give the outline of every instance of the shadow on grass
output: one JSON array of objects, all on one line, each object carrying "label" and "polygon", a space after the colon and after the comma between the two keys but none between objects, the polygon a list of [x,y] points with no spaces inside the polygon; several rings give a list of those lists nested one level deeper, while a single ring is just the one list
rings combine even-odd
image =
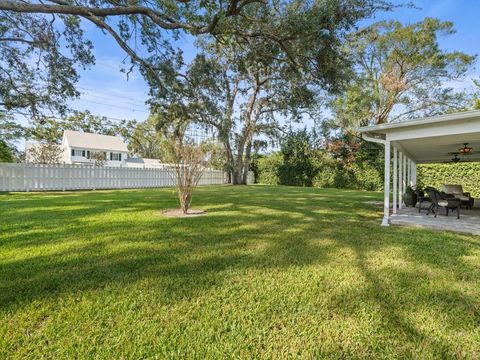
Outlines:
[{"label": "shadow on grass", "polygon": [[[379,194],[284,187],[214,187],[199,189],[194,200],[195,206],[209,211],[207,217],[167,219],[160,216],[160,210],[175,207],[175,201],[169,190],[115,191],[62,194],[10,194],[0,205],[4,217],[0,226],[0,309],[8,311],[42,298],[54,298],[63,294],[99,289],[112,284],[130,284],[146,278],[154,280],[169,302],[192,299],[229,281],[233,273],[241,271],[275,269],[286,271],[291,268],[315,266],[321,268],[345,266],[342,252],[353,251],[356,260],[351,264],[367,284],[365,289],[359,289],[343,308],[338,308],[338,299],[330,298],[333,312],[351,312],[359,302],[372,301],[386,322],[384,331],[412,346],[405,347],[401,356],[414,357],[411,350],[415,345],[429,343],[437,356],[457,356],[456,350],[446,341],[420,329],[406,315],[422,307],[433,309],[443,317],[448,325],[456,329],[473,326],[479,317],[479,300],[452,288],[427,286],[438,275],[448,283],[458,285],[457,280],[479,283],[480,275],[478,268],[463,259],[478,249],[478,238],[409,228],[382,228],[377,225],[381,215],[376,207],[363,204],[367,200],[379,198]],[[378,265],[371,259],[378,259],[384,252],[391,263],[388,267]],[[396,256],[400,256],[410,270],[395,265]],[[396,248],[394,255],[387,252]],[[423,268],[427,273],[418,273]]]}]

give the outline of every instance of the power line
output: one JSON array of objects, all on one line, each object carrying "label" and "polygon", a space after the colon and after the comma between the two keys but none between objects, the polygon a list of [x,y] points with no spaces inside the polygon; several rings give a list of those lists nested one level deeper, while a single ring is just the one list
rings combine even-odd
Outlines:
[{"label": "power line", "polygon": [[114,94],[112,94],[108,92],[100,90],[96,90],[90,89],[83,87],[78,86],[80,87],[77,88],[88,91],[92,91],[97,92],[101,94],[115,96],[117,98],[122,98],[128,100],[132,100],[132,98],[131,97]]},{"label": "power line", "polygon": [[[112,100],[119,103],[134,106],[143,106],[143,105],[139,103],[135,103],[126,101],[118,101],[114,99],[111,98],[113,97],[102,96],[93,94],[86,92],[82,92],[82,94],[87,96],[89,97],[103,99],[108,100]],[[88,99],[80,98],[80,100],[88,101]]]},{"label": "power line", "polygon": [[[87,91],[80,93],[83,95],[89,96],[95,98],[103,99],[108,100],[112,100],[117,101],[117,97],[116,95],[106,96],[97,95],[93,93]],[[126,101],[122,100],[121,103],[130,105],[135,106],[141,105],[142,104],[134,102]],[[116,99],[111,99],[114,98]],[[97,92],[96,90],[95,92]]]},{"label": "power line", "polygon": [[149,113],[148,111],[144,111],[144,110],[130,108],[123,106],[112,104],[104,103],[91,100],[81,99],[81,101],[84,101],[101,105],[108,106],[114,108],[119,108],[132,111],[133,112],[138,112]]},{"label": "power line", "polygon": [[[119,118],[111,117],[107,116],[91,114],[94,116],[101,117],[107,119],[107,120],[120,121],[129,120],[126,118],[123,119]],[[9,113],[11,113],[21,115],[27,118],[28,118],[31,116],[28,114],[16,111],[9,111]],[[65,120],[61,118],[56,116],[51,115],[53,116],[46,116],[47,118],[51,118],[55,120]]]}]

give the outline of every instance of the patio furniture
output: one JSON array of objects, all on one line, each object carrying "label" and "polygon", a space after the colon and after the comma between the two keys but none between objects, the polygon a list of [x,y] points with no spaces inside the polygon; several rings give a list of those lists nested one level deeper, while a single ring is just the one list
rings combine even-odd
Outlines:
[{"label": "patio furniture", "polygon": [[460,212],[461,200],[456,198],[447,198],[441,194],[437,189],[429,188],[427,192],[432,203],[432,205],[427,214],[428,216],[430,209],[433,210],[435,219],[437,217],[439,208],[446,208],[446,216],[448,216],[450,210],[456,210],[457,214],[457,220],[460,216]]},{"label": "patio furniture", "polygon": [[[417,194],[419,206],[419,213],[421,212],[422,208],[422,203],[428,202],[427,203],[429,204],[428,208],[426,208],[428,214],[432,209],[433,205],[428,195],[428,190],[431,189],[436,190],[435,188],[431,187],[427,187],[423,190],[417,190]],[[427,192],[427,195],[424,193]]]},{"label": "patio furniture", "polygon": [[464,192],[462,186],[463,185],[444,185],[444,187],[443,191],[445,194],[452,195],[456,198],[460,200],[461,200],[461,205],[465,206],[468,209],[472,209],[472,208],[474,204],[474,198],[470,196],[470,192]]}]

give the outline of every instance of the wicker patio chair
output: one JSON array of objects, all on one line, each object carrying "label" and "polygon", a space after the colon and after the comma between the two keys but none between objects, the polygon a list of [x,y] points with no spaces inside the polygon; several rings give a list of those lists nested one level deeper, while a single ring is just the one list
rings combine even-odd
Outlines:
[{"label": "wicker patio chair", "polygon": [[[437,190],[430,187],[427,191],[432,205],[432,209],[435,215],[434,216],[436,219],[438,212],[439,208],[446,208],[446,216],[448,216],[450,210],[456,210],[457,214],[457,220],[460,216],[460,212],[461,200],[454,198],[446,198]],[[427,213],[427,216],[430,211]]]}]

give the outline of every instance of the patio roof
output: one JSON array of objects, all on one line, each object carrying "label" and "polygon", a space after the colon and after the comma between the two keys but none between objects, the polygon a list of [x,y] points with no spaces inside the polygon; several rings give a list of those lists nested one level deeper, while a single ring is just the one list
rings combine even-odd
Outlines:
[{"label": "patio roof", "polygon": [[451,160],[453,156],[452,153],[457,152],[466,143],[473,148],[473,154],[465,156],[460,156],[462,161],[480,161],[480,110],[476,110],[417,119],[394,123],[390,123],[364,127],[359,128],[359,132],[363,134],[368,140],[368,137],[381,140],[387,140],[400,151],[401,151],[409,158],[417,163],[438,163]]}]

